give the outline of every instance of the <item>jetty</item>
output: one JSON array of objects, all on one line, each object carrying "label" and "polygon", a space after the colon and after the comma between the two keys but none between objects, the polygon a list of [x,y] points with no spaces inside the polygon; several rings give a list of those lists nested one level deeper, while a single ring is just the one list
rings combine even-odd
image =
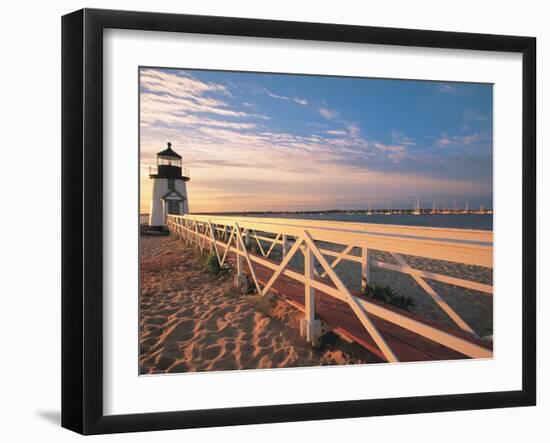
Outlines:
[{"label": "jetty", "polygon": [[[236,269],[236,282],[249,281],[260,296],[274,293],[302,312],[301,335],[314,345],[327,332],[332,331],[347,339],[357,343],[387,362],[441,360],[472,358],[493,358],[492,341],[482,339],[470,325],[439,295],[429,281],[435,281],[477,291],[487,297],[493,297],[493,285],[414,268],[407,261],[407,255],[489,268],[493,267],[493,232],[489,231],[437,228],[264,217],[186,214],[182,215],[166,215],[166,224],[171,233],[179,236],[187,243],[215,255],[221,267],[230,264]],[[336,268],[344,260],[360,264],[361,287],[369,285],[371,269],[377,267],[411,275],[414,280],[452,321],[456,327],[445,326],[410,312],[379,301],[352,290],[341,280]],[[388,252],[395,259],[393,263],[374,259],[371,255],[372,250]]]}]

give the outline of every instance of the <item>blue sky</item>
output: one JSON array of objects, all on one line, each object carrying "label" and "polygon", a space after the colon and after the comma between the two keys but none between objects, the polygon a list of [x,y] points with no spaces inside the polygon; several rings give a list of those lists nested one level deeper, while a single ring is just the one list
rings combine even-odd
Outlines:
[{"label": "blue sky", "polygon": [[191,180],[188,185],[191,211],[350,209],[366,208],[370,199],[372,207],[412,207],[418,193],[423,207],[453,205],[464,206],[466,199],[473,205],[492,206],[492,85],[478,84],[274,74],[142,68],[140,75],[142,186],[142,212],[148,211],[151,184],[146,175],[147,165],[154,163],[155,153],[163,149],[168,140],[183,157],[185,166],[191,168]]}]

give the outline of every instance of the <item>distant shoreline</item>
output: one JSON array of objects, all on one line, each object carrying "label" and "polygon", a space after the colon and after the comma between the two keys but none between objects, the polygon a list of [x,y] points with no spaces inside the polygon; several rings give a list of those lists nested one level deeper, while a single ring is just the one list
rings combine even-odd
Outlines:
[{"label": "distant shoreline", "polygon": [[[296,211],[280,210],[252,211],[209,211],[193,212],[193,214],[202,215],[251,215],[274,214],[296,215],[305,214],[337,214],[360,215],[369,215],[369,211],[373,215],[384,215],[390,212],[394,215],[494,215],[494,211],[490,208],[482,211],[476,210],[452,210],[444,211],[438,210],[432,213],[432,209],[419,209],[420,214],[414,214],[415,209],[408,209],[390,208],[388,209],[382,209],[370,210],[366,209],[356,210],[344,210],[340,209],[320,210],[308,210]],[[140,213],[140,216],[148,216],[150,213]]]},{"label": "distant shoreline", "polygon": [[[198,215],[251,215],[274,214],[297,215],[303,214],[307,215],[318,214],[316,215],[329,214],[362,215],[369,215],[369,211],[373,215],[385,215],[389,212],[393,215],[493,215],[494,213],[492,209],[488,209],[484,211],[472,210],[467,211],[459,210],[454,211],[454,210],[445,212],[441,211],[432,212],[432,209],[420,209],[420,214],[414,214],[414,209],[391,209],[363,210],[342,210],[338,209],[324,210],[284,211],[233,211],[211,212],[194,212]],[[145,215],[149,214],[141,214]]]},{"label": "distant shoreline", "polygon": [[[228,216],[278,218],[287,218],[311,220],[324,220],[361,223],[390,224],[396,225],[419,226],[438,228],[470,229],[479,230],[493,230],[493,213],[457,212],[433,213],[421,210],[419,215],[410,210],[393,210],[389,211],[371,211],[370,215],[366,210],[346,211],[336,210],[314,211],[266,211],[198,212],[192,214],[219,217]],[[145,224],[147,215],[141,214],[141,221]]]}]

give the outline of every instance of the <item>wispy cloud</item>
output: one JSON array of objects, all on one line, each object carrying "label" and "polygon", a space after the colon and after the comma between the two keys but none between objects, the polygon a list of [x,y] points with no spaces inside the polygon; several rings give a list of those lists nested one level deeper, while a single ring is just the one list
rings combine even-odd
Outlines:
[{"label": "wispy cloud", "polygon": [[347,124],[347,130],[350,136],[355,139],[359,137],[360,133],[360,129],[358,125],[356,124]]},{"label": "wispy cloud", "polygon": [[[159,70],[145,69],[140,72],[140,120],[142,125],[189,125],[212,126],[236,129],[250,129],[256,127],[257,123],[249,120],[269,120],[268,116],[246,112],[241,109],[236,109],[226,101],[230,96],[225,85],[217,83],[200,81],[181,71],[176,74],[169,73]],[[237,120],[222,120],[218,117],[228,118]],[[245,119],[250,121],[241,121]]]},{"label": "wispy cloud", "polygon": [[454,93],[457,91],[457,87],[455,85],[447,83],[438,83],[440,84],[436,84],[436,87],[439,92],[444,93]]},{"label": "wispy cloud", "polygon": [[195,99],[203,94],[207,92],[220,92],[226,95],[231,95],[224,85],[210,82],[203,82],[192,77],[182,71],[178,71],[178,75],[154,69],[142,69],[140,72],[140,83],[143,88],[151,92],[161,93],[181,97],[187,97],[191,99]]},{"label": "wispy cloud", "polygon": [[205,94],[215,92],[225,95],[227,91],[226,87],[220,84],[203,82],[183,74],[178,75],[156,70],[145,69],[141,71],[140,80],[141,89],[140,100],[141,120],[146,123],[149,119],[156,120],[167,117],[176,116],[187,115],[195,113],[205,113],[231,117],[243,117],[248,115],[244,112],[233,110],[227,103],[219,98],[209,97]]},{"label": "wispy cloud", "polygon": [[308,101],[304,99],[300,98],[294,98],[275,94],[268,91],[267,90],[267,94],[271,97],[278,100],[282,100],[295,103],[303,106],[307,106],[308,105]]},{"label": "wispy cloud", "polygon": [[336,130],[328,130],[324,132],[329,135],[339,136],[343,136],[347,135],[347,131],[339,129],[334,129]]},{"label": "wispy cloud", "polygon": [[320,107],[318,110],[319,113],[325,118],[329,120],[332,120],[338,117],[339,113],[326,107]]},{"label": "wispy cloud", "polygon": [[304,99],[298,98],[294,98],[293,101],[298,104],[303,106],[307,106],[308,105],[308,101]]},{"label": "wispy cloud", "polygon": [[272,92],[268,89],[262,86],[257,85],[253,85],[249,87],[254,93],[261,94],[265,94],[272,98],[277,100],[281,100],[297,104],[302,106],[306,106],[310,103],[306,99],[299,97],[293,97]]},{"label": "wispy cloud", "polygon": [[436,141],[437,146],[444,148],[452,148],[468,146],[475,144],[480,142],[481,138],[480,134],[460,135],[448,135],[444,132]]},{"label": "wispy cloud", "polygon": [[405,158],[406,152],[406,147],[402,145],[393,145],[378,143],[374,143],[374,146],[382,152],[387,155],[388,159],[396,161],[399,161]]},{"label": "wispy cloud", "polygon": [[392,139],[396,142],[401,145],[408,146],[416,146],[418,145],[417,141],[410,137],[404,136],[401,132],[394,129],[391,132]]}]

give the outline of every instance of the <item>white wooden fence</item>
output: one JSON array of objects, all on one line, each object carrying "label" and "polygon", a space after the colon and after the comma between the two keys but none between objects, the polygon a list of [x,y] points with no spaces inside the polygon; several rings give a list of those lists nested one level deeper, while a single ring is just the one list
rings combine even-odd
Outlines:
[{"label": "white wooden fence", "polygon": [[[302,283],[305,288],[305,326],[307,339],[313,342],[317,337],[319,328],[315,316],[315,289],[348,304],[374,341],[388,362],[394,362],[399,360],[369,317],[373,315],[472,358],[492,358],[492,351],[466,339],[353,295],[333,269],[342,261],[360,262],[363,288],[369,281],[371,266],[409,274],[460,328],[475,336],[475,331],[433,288],[425,279],[437,281],[477,291],[492,298],[492,285],[412,268],[402,254],[492,268],[493,259],[492,231],[433,228],[281,218],[266,218],[239,216],[197,215],[167,215],[168,228],[202,249],[207,248],[216,254],[220,265],[225,264],[229,253],[235,254],[237,275],[243,272],[243,259],[248,265],[252,280],[259,294],[266,295],[281,275]],[[288,268],[289,263],[300,249],[304,257],[304,274]],[[254,272],[257,265],[270,269],[274,273],[263,286]],[[391,254],[398,264],[372,259],[370,250],[384,251]],[[269,259],[277,245],[281,245],[282,257],[280,264]],[[247,247],[254,242],[260,254],[252,254]],[[344,246],[342,251],[330,250],[325,244]],[[352,254],[353,248],[360,248],[361,256]],[[321,266],[321,274],[316,270],[315,261]],[[327,276],[333,286],[326,283]],[[330,263],[326,257],[333,257]]]}]

